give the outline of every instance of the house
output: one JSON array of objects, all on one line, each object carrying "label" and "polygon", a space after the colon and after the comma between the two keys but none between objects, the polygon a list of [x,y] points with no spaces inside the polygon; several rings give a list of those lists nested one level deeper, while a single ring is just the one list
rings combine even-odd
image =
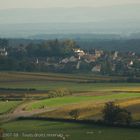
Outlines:
[{"label": "house", "polygon": [[101,72],[101,65],[97,65],[93,67],[91,71],[94,72]]},{"label": "house", "polygon": [[74,49],[74,52],[77,53],[84,53],[84,51],[80,49]]},{"label": "house", "polygon": [[118,51],[115,51],[113,55],[113,60],[115,60],[118,56]]},{"label": "house", "polygon": [[77,58],[73,56],[72,55],[69,59],[70,62],[74,62],[78,61],[78,58]]},{"label": "house", "polygon": [[134,62],[132,60],[128,62],[128,66],[133,66]]},{"label": "house", "polygon": [[132,60],[127,63],[127,67],[128,69],[132,69],[133,64],[134,64]]},{"label": "house", "polygon": [[85,54],[85,52],[83,50],[79,49],[74,49],[74,52],[78,55],[79,59],[80,60],[82,56],[86,55]]},{"label": "house", "polygon": [[88,54],[83,57],[85,61],[85,62],[89,63],[97,61],[96,60],[96,56],[92,54]]},{"label": "house", "polygon": [[8,54],[5,48],[1,48],[0,51],[0,56],[7,56]]},{"label": "house", "polygon": [[69,58],[65,58],[61,60],[60,63],[64,63],[65,64],[69,62]]},{"label": "house", "polygon": [[128,56],[135,56],[137,54],[134,52],[128,52]]},{"label": "house", "polygon": [[78,58],[77,58],[73,56],[69,57],[71,58],[65,58],[60,61],[60,63],[64,63],[65,64],[69,62],[74,62],[78,61]]}]

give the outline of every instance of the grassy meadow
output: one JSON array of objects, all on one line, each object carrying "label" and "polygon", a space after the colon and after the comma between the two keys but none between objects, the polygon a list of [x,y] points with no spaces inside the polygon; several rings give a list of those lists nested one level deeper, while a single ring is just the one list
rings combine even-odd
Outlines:
[{"label": "grassy meadow", "polygon": [[27,105],[27,109],[34,109],[41,108],[43,106],[50,107],[54,107],[70,104],[79,104],[85,102],[93,102],[93,103],[97,101],[107,101],[114,100],[135,98],[140,97],[140,94],[138,93],[134,94],[132,93],[126,94],[128,93],[122,93],[118,94],[107,95],[97,96],[75,96],[56,98],[42,100],[32,104],[31,103],[28,107]]},{"label": "grassy meadow", "polygon": [[[138,140],[138,139],[140,136],[139,129],[121,128],[109,127],[93,125],[71,123],[57,122],[42,121],[36,120],[30,121],[32,120],[24,120],[22,121],[15,121],[7,123],[1,126],[4,130],[5,134],[6,133],[10,132],[12,136],[4,138],[6,139],[4,140],[26,140],[24,139],[30,140],[34,139],[36,140],[40,139],[38,140],[112,140],[112,138],[115,140]],[[37,137],[31,137],[36,134],[39,134],[35,136]],[[45,134],[46,135],[41,135],[41,134]],[[28,133],[28,138],[27,136]]]},{"label": "grassy meadow", "polygon": [[[123,83],[117,82],[111,83],[113,82],[107,83],[109,80],[125,80],[126,78],[127,77],[122,77],[98,76],[91,74],[65,74],[39,73],[31,73],[11,72],[3,72],[1,73],[0,74],[0,88],[32,88],[40,90],[50,90],[60,88],[67,88],[72,91],[75,92],[102,91],[140,91],[139,83]],[[102,82],[104,83],[100,83],[100,81]]]},{"label": "grassy meadow", "polygon": [[0,101],[0,114],[3,114],[8,112],[18,106],[21,102],[19,101]]},{"label": "grassy meadow", "polygon": [[[140,83],[129,83],[125,82],[127,77],[117,77],[103,76],[91,74],[68,74],[46,73],[5,72],[0,72],[0,115],[7,113],[13,110],[17,110],[24,111],[28,113],[32,112],[32,116],[40,117],[61,118],[67,119],[71,119],[69,112],[75,109],[79,111],[78,119],[84,119],[95,120],[102,119],[102,110],[105,103],[109,101],[113,101],[120,106],[125,108],[132,113],[133,121],[140,121]],[[98,140],[112,140],[112,138],[115,140],[137,140],[140,136],[139,129],[134,129],[118,128],[98,126],[94,125],[89,125],[70,123],[54,122],[34,120],[18,121],[14,120],[6,123],[2,123],[0,127],[6,132],[17,132],[21,135],[16,139],[20,140],[24,140],[26,138],[21,136],[22,132],[36,133],[59,134],[63,134],[64,138],[60,136],[52,136],[48,135],[47,138],[49,140],[65,139],[72,140],[86,140],[84,139],[91,140],[91,139]],[[66,89],[73,94],[63,96],[63,97],[48,98],[49,91],[57,90],[58,89]],[[14,140],[17,138],[11,136],[3,139]],[[43,110],[44,111],[37,114],[33,113],[40,110]],[[33,139],[28,137],[27,140]],[[38,138],[41,139],[47,139],[45,138]],[[34,89],[31,91],[28,89]],[[117,81],[120,80],[121,82]]]}]

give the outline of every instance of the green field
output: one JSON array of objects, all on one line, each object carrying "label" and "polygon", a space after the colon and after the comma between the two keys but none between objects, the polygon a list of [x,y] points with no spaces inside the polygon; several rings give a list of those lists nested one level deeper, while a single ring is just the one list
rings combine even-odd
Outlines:
[{"label": "green field", "polygon": [[[140,91],[140,83],[119,83],[121,82],[113,83],[91,83],[91,81],[98,79],[104,82],[104,80],[117,79],[116,77],[111,77],[103,76],[105,77],[100,76],[96,76],[92,74],[62,74],[42,73],[28,73],[8,72],[2,72],[4,73],[0,73],[0,88],[32,88],[40,90],[51,90],[59,88],[67,88],[72,91],[74,92],[78,92],[97,91],[114,91],[118,90],[125,91]],[[120,77],[118,77],[118,79],[123,79]]]},{"label": "green field", "polygon": [[[16,119],[16,115],[30,115],[38,117],[47,117],[58,118],[71,119],[69,112],[75,109],[79,111],[78,119],[89,119],[94,120],[102,119],[102,110],[106,102],[111,101],[115,101],[115,103],[125,108],[132,113],[133,121],[140,121],[140,83],[125,83],[126,77],[114,77],[104,76],[89,74],[69,74],[47,73],[36,73],[14,72],[1,72],[0,75],[0,114],[3,114],[2,119],[5,117],[4,114],[7,116],[10,110],[15,110],[11,113],[16,113],[12,116]],[[0,127],[4,129],[5,132],[13,132],[18,133],[20,137],[8,137],[3,140],[25,140],[25,138],[21,136],[22,132],[34,134],[34,133],[43,134],[41,133],[49,134],[44,138],[26,138],[28,140],[35,139],[39,140],[43,139],[52,140],[95,140],[138,140],[140,137],[139,129],[131,129],[121,128],[105,127],[94,125],[88,125],[72,123],[53,122],[37,120],[15,121],[13,120],[6,123],[2,123]],[[48,98],[48,94],[49,90],[57,90],[60,89],[67,89],[71,94],[65,95],[62,97]],[[110,80],[119,80],[124,82],[110,82]],[[63,134],[64,135],[63,139],[59,134]],[[28,91],[28,89],[35,89],[32,91]],[[9,99],[13,101],[5,101]],[[20,101],[16,101],[16,99],[20,99]]]},{"label": "green field", "polygon": [[[31,94],[24,92],[20,92],[20,98],[24,100],[30,96],[30,100],[34,100],[36,101],[30,104],[25,108],[28,110],[39,109],[43,107],[62,107],[66,105],[81,104],[85,104],[90,102],[95,103],[96,101],[103,102],[113,100],[120,100],[134,98],[139,98],[140,96],[140,83],[91,83],[91,81],[98,80],[102,80],[103,82],[107,81],[111,79],[114,80],[118,79],[121,80],[126,78],[124,77],[117,77],[103,76],[91,74],[69,74],[47,73],[35,73],[15,72],[1,72],[0,75],[0,88],[17,89],[35,89],[40,91],[36,94]],[[67,96],[59,98],[50,99],[46,99],[48,90],[62,89],[63,88],[67,89],[72,92],[72,96]],[[12,109],[14,105],[11,105],[16,102],[12,101],[14,102],[2,103],[1,104],[1,112],[5,112],[9,110],[12,106]],[[12,91],[8,90],[8,94],[6,94],[6,98],[12,95],[12,98],[15,99],[18,95],[18,91],[15,92],[17,93],[12,93],[15,91]],[[4,97],[3,89],[1,92]],[[39,92],[43,91],[44,93],[42,94]],[[42,98],[41,99],[43,100],[36,100],[38,99]]]},{"label": "green field", "polygon": [[0,114],[6,113],[18,106],[21,102],[19,101],[7,101],[9,102],[4,101],[0,101]]},{"label": "green field", "polygon": [[44,106],[49,107],[54,107],[61,106],[69,104],[76,104],[80,103],[85,102],[93,101],[93,103],[96,101],[105,101],[116,100],[127,99],[132,98],[130,99],[135,98],[136,98],[140,97],[140,93],[122,93],[118,94],[107,95],[101,96],[71,96],[59,98],[49,99],[42,100],[28,105],[26,109],[29,110],[41,108]]},{"label": "green field", "polygon": [[[29,120],[31,121],[25,120],[27,121],[15,121],[7,123],[6,123],[0,127],[3,128],[5,133],[8,132],[12,133],[18,133],[18,137],[17,138],[13,136],[11,136],[4,139],[7,140],[34,140],[32,139],[37,140],[113,140],[139,140],[140,136],[139,129],[133,129],[121,128],[107,127],[92,125],[69,123],[56,122],[42,121],[35,120],[33,121]],[[38,134],[38,137],[32,137],[30,139],[28,135],[28,137],[24,137],[26,136],[22,134],[33,134],[37,133]],[[46,137],[41,136],[39,137],[40,134],[46,134]]]},{"label": "green field", "polygon": [[84,83],[70,82],[66,82],[58,81],[60,82],[52,81],[23,81],[25,82],[21,81],[23,82],[12,82],[0,83],[0,87],[9,88],[34,88],[40,90],[51,90],[59,88],[66,88],[74,92],[82,92],[99,91],[115,91],[119,90],[124,91],[140,91],[140,84],[138,83]]}]

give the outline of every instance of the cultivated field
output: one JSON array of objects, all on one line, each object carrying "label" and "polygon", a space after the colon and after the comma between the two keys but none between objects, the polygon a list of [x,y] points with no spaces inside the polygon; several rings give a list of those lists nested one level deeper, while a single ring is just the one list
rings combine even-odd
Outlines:
[{"label": "cultivated field", "polygon": [[[12,72],[1,72],[0,75],[0,120],[5,122],[7,120],[12,122],[2,123],[1,127],[6,131],[23,132],[21,131],[37,132],[35,131],[51,133],[62,132],[66,134],[70,135],[70,140],[82,139],[84,140],[85,138],[91,140],[94,136],[94,139],[107,140],[111,140],[115,135],[116,140],[120,140],[126,138],[126,140],[138,140],[136,138],[140,137],[137,128],[135,131],[132,129],[115,128],[84,125],[80,124],[73,124],[56,122],[40,121],[24,121],[12,121],[19,117],[29,117],[33,116],[38,117],[43,117],[58,118],[71,119],[70,112],[75,109],[79,111],[78,120],[95,120],[102,119],[102,110],[105,103],[109,101],[113,101],[128,110],[132,113],[133,121],[140,121],[140,83],[127,83],[126,81],[127,77],[119,77],[99,76],[91,74],[70,74],[36,73]],[[61,96],[56,94],[55,91],[63,92],[68,91],[69,94],[62,93]],[[53,94],[55,93],[55,97],[50,97],[51,92]],[[49,139],[63,139],[61,138],[50,138]],[[111,135],[107,134],[111,133]],[[11,138],[7,138],[8,140]]]},{"label": "cultivated field", "polygon": [[[6,133],[7,132],[13,132],[12,134],[13,136],[5,138],[5,140],[34,140],[32,139],[37,140],[113,140],[138,140],[138,139],[140,136],[139,129],[135,129],[119,128],[108,127],[93,125],[89,125],[70,123],[55,122],[43,121],[34,120],[34,121],[29,120],[31,121],[25,120],[27,121],[15,121],[2,125],[2,126]],[[36,134],[37,134],[35,138],[35,135],[34,137],[32,136]],[[15,132],[15,134],[15,137],[14,134]],[[18,132],[18,135],[16,135],[17,134]],[[42,136],[40,135],[43,134]]]},{"label": "cultivated field", "polygon": [[13,109],[21,103],[20,101],[0,101],[0,114],[9,113],[7,112]]}]

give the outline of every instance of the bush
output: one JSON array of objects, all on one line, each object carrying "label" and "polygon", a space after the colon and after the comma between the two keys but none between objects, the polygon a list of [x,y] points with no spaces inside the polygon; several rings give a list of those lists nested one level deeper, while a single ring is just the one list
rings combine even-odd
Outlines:
[{"label": "bush", "polygon": [[3,134],[4,132],[2,131],[4,130],[0,128],[0,140],[3,140]]},{"label": "bush", "polygon": [[73,119],[77,120],[79,116],[79,110],[76,109],[71,111],[70,110],[69,114]]},{"label": "bush", "polygon": [[131,113],[126,110],[127,109],[121,108],[113,102],[109,102],[107,103],[106,103],[104,108],[103,111],[103,116],[104,122],[106,122],[108,124],[130,124],[130,123],[132,120]]},{"label": "bush", "polygon": [[49,98],[53,98],[66,96],[67,95],[72,95],[71,91],[67,90],[69,89],[63,88],[58,88],[60,89],[53,90],[48,92],[49,96]]}]

